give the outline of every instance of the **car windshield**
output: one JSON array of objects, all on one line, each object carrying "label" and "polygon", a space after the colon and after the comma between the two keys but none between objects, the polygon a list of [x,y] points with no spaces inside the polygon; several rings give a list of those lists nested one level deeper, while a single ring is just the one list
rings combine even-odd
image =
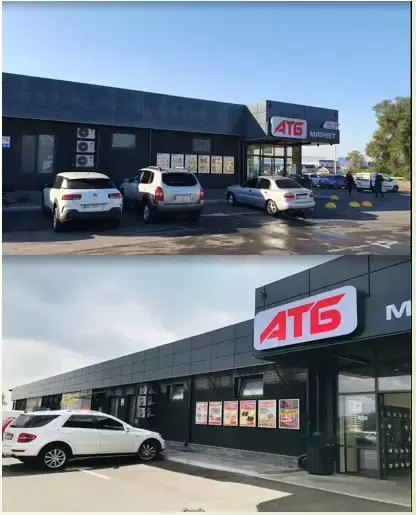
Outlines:
[{"label": "car windshield", "polygon": [[288,178],[283,178],[285,179],[277,179],[275,182],[276,186],[280,189],[302,188],[302,186],[296,181],[292,179]]},{"label": "car windshield", "polygon": [[357,174],[355,178],[358,179],[365,180],[369,178],[365,175],[361,174]]},{"label": "car windshield", "polygon": [[91,179],[72,179],[66,181],[66,188],[64,186],[63,189],[115,189],[114,183],[109,179],[95,179],[89,178]]},{"label": "car windshield", "polygon": [[193,174],[189,173],[171,172],[166,172],[162,174],[162,181],[164,185],[176,187],[189,186],[196,186],[198,183],[196,178]]},{"label": "car windshield", "polygon": [[57,418],[58,415],[37,415],[25,414],[23,415],[19,415],[10,425],[10,427],[19,428],[32,428],[45,426],[53,420]]}]

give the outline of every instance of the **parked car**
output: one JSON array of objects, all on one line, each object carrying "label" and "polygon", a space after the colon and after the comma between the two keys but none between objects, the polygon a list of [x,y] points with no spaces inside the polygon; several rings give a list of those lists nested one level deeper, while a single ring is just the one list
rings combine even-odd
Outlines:
[{"label": "parked car", "polygon": [[164,169],[153,165],[138,171],[129,179],[125,179],[120,187],[125,208],[134,207],[140,209],[145,223],[152,223],[162,214],[185,214],[193,221],[198,221],[204,207],[205,197],[204,191],[196,175],[184,168]]},{"label": "parked car", "polygon": [[[365,190],[375,191],[375,181],[376,173],[370,172],[364,172],[362,173],[356,173],[355,180],[356,188],[358,192]],[[382,174],[384,181],[382,184],[382,192],[397,192],[399,189],[399,183],[386,174]]]},{"label": "parked car", "polygon": [[344,188],[346,187],[345,180],[345,176],[340,174],[333,174],[324,177],[320,177],[319,184],[320,187],[325,187],[335,189],[339,189]]},{"label": "parked car", "polygon": [[302,175],[305,178],[310,180],[312,184],[313,187],[315,187],[318,185],[320,177],[314,172],[303,172]]},{"label": "parked car", "polygon": [[265,209],[269,214],[273,216],[280,212],[285,212],[299,216],[303,216],[306,210],[314,209],[315,204],[314,195],[312,191],[301,186],[298,182],[293,179],[278,176],[251,178],[241,185],[231,186],[227,188],[227,200],[230,205],[245,204]]},{"label": "parked car", "polygon": [[4,434],[3,447],[3,455],[16,458],[24,463],[29,464],[33,463],[45,469],[54,470],[64,469],[69,460],[83,458],[134,455],[145,461],[150,461],[156,458],[165,448],[165,441],[159,433],[134,427],[112,416],[94,411],[61,410],[59,411],[43,411],[27,413],[20,415],[8,425]]},{"label": "parked car", "polygon": [[69,223],[76,220],[105,220],[110,222],[115,229],[120,225],[122,213],[122,195],[111,180],[104,174],[92,172],[78,172],[66,172],[57,174],[53,184],[46,185],[42,192],[41,199],[41,210],[43,214],[52,217],[54,231],[59,232]]}]

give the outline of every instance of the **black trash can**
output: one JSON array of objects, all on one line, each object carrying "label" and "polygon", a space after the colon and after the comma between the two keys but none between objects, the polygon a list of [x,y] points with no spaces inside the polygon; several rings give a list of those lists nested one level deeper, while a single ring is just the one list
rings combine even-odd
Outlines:
[{"label": "black trash can", "polygon": [[309,474],[316,475],[331,475],[334,471],[334,448],[332,444],[318,443],[308,443],[307,450],[306,469]]}]

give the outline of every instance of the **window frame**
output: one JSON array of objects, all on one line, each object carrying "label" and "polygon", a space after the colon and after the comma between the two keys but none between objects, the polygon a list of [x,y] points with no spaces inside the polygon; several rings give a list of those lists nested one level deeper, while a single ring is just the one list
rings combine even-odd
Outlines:
[{"label": "window frame", "polygon": [[[235,398],[238,400],[252,399],[252,400],[256,399],[260,399],[264,397],[264,374],[254,374],[246,376],[239,376],[234,378],[235,382],[234,386],[234,390]],[[253,395],[243,395],[243,389],[244,383],[251,380],[261,380],[262,386],[262,393]]]},{"label": "window frame", "polygon": [[[56,163],[57,141],[57,135],[52,132],[47,133],[45,132],[38,132],[20,131],[18,138],[18,152],[17,167],[19,176],[24,177],[33,177],[52,176],[56,174]],[[54,141],[53,156],[53,163],[51,171],[46,173],[39,173],[38,169],[39,149],[39,144],[40,136],[52,136]],[[22,148],[23,140],[25,136],[31,136],[35,138],[35,145],[34,162],[33,171],[30,173],[22,173],[21,169],[22,159]]]},{"label": "window frame", "polygon": [[[258,178],[256,177],[251,177],[251,178],[246,180],[242,185],[243,188],[257,188],[258,182]],[[246,186],[246,184],[250,181],[256,181],[254,186]]]},{"label": "window frame", "polygon": [[[180,402],[184,401],[185,397],[185,384],[184,382],[182,383],[172,383],[168,385],[168,398],[169,402]],[[180,398],[172,398],[172,394],[174,387],[182,387],[182,397]]]},{"label": "window frame", "polygon": [[[86,414],[71,414],[65,421],[62,425],[62,427],[67,427],[71,429],[80,429],[93,430],[97,430],[99,429],[96,421],[97,420],[97,416],[96,415]],[[91,418],[92,422],[92,426],[90,427],[83,427],[67,425],[71,420],[74,417],[80,417],[85,419],[90,418]]]},{"label": "window frame", "polygon": [[[111,134],[111,149],[114,150],[135,150],[137,147],[137,139],[138,134],[136,133],[129,132],[113,131]],[[132,146],[119,146],[114,144],[114,136],[118,136],[116,135],[122,135],[133,136],[134,138],[134,145]]]},{"label": "window frame", "polygon": [[[104,414],[103,415],[97,416],[96,415],[97,422],[96,420],[97,427],[99,430],[112,431],[125,431],[126,429],[125,425],[121,422],[111,417]],[[102,425],[101,424],[106,420],[111,420],[114,424],[118,424],[119,428],[113,427],[102,427]],[[101,421],[99,420],[102,419]]]},{"label": "window frame", "polygon": [[[259,177],[258,179],[257,188],[260,189],[270,190],[271,188],[271,180],[265,177]],[[268,185],[268,187],[266,188],[261,187],[260,183],[262,182],[260,181],[267,181]]]}]

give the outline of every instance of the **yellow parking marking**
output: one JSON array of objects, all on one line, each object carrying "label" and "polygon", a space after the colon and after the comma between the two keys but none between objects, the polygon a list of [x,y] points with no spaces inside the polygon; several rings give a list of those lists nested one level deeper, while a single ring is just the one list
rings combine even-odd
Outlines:
[{"label": "yellow parking marking", "polygon": [[360,203],[356,201],[351,201],[349,204],[349,206],[354,208],[358,208],[360,207]]},{"label": "yellow parking marking", "polygon": [[325,204],[325,208],[331,209],[335,209],[336,208],[336,204],[333,202],[328,202]]},{"label": "yellow parking marking", "polygon": [[371,207],[373,206],[372,202],[368,201],[364,201],[360,204],[364,207]]},{"label": "yellow parking marking", "polygon": [[332,200],[339,200],[339,197],[336,195],[334,194],[329,197],[331,201]]}]

